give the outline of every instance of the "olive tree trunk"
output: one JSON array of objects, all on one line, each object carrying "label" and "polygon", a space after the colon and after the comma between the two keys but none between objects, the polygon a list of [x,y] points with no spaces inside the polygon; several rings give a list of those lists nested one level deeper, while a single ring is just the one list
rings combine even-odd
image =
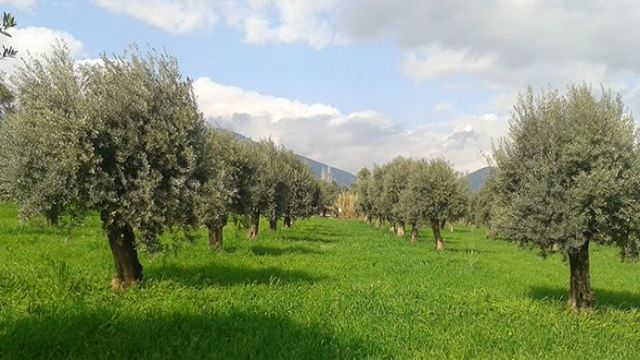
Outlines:
[{"label": "olive tree trunk", "polygon": [[432,224],[432,228],[435,241],[435,250],[440,251],[444,250],[444,242],[441,233],[440,223],[437,221],[433,221]]},{"label": "olive tree trunk", "polygon": [[135,235],[133,229],[128,225],[123,226],[116,224],[106,225],[106,231],[115,265],[116,273],[112,283],[113,288],[119,288],[128,286],[138,281],[142,280],[142,274],[143,268],[139,261],[135,243]]},{"label": "olive tree trunk", "polygon": [[288,228],[290,228],[292,225],[292,220],[290,216],[285,216],[283,220],[283,227]]},{"label": "olive tree trunk", "polygon": [[276,231],[277,229],[277,219],[271,219],[270,217],[269,222],[269,227],[271,231]]},{"label": "olive tree trunk", "polygon": [[569,252],[568,254],[570,267],[570,283],[569,306],[571,308],[578,311],[584,309],[592,308],[595,301],[595,297],[590,286],[589,259],[589,243],[588,241],[578,249]]},{"label": "olive tree trunk", "polygon": [[260,210],[255,210],[252,216],[252,224],[249,233],[249,240],[253,240],[257,239],[259,229],[260,215]]},{"label": "olive tree trunk", "polygon": [[223,250],[223,226],[219,225],[208,225],[209,237],[209,245],[211,249],[219,251]]},{"label": "olive tree trunk", "polygon": [[416,243],[417,242],[418,232],[418,227],[414,224],[412,224],[411,233],[411,241],[412,243]]},{"label": "olive tree trunk", "polygon": [[405,235],[405,226],[404,222],[399,222],[396,228],[396,235],[397,237],[401,237]]}]

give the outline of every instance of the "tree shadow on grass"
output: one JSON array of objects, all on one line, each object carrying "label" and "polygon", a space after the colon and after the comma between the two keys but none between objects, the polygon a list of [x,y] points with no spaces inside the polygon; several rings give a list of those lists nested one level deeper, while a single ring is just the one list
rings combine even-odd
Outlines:
[{"label": "tree shadow on grass", "polygon": [[160,267],[153,267],[145,268],[145,278],[161,281],[165,280],[174,281],[182,285],[197,288],[203,288],[211,286],[232,286],[246,284],[264,284],[274,286],[278,286],[289,283],[313,283],[321,280],[323,278],[303,271],[289,270],[284,270],[276,267],[256,268],[233,266],[229,266],[212,263],[205,265],[186,266],[168,265],[164,265]]},{"label": "tree shadow on grass", "polygon": [[[626,291],[615,291],[593,288],[596,299],[596,308],[602,309],[623,310],[629,310],[640,309],[640,294]],[[569,288],[533,287],[527,295],[534,300],[540,300],[554,302],[565,305],[568,302]]]},{"label": "tree shadow on grass", "polygon": [[290,254],[325,254],[329,251],[323,251],[309,248],[302,246],[290,246],[283,248],[272,247],[262,246],[253,246],[251,249],[254,255],[261,256],[278,256]]},{"label": "tree shadow on grass", "polygon": [[495,251],[477,249],[467,248],[460,249],[456,248],[447,248],[445,245],[445,249],[444,252],[460,253],[473,254],[495,253]]},{"label": "tree shadow on grass", "polygon": [[60,311],[53,315],[32,316],[7,324],[6,333],[0,339],[0,351],[4,358],[123,358],[191,359],[208,358],[241,359],[252,358],[308,359],[315,358],[360,358],[369,357],[381,351],[374,344],[358,339],[348,339],[342,334],[335,334],[318,326],[298,323],[285,316],[235,312],[219,314],[208,311],[204,313],[170,313],[162,312],[131,315],[122,313],[114,309],[94,310],[76,308],[69,311]]},{"label": "tree shadow on grass", "polygon": [[303,235],[292,233],[282,233],[280,238],[284,241],[300,241],[311,242],[330,243],[334,243],[338,240],[338,236],[331,236],[323,235],[315,233],[310,233],[307,235]]}]

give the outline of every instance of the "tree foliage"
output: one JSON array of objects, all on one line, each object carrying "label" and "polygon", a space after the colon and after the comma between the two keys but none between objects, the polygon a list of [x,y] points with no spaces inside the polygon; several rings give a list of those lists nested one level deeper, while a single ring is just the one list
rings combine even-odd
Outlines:
[{"label": "tree foliage", "polygon": [[495,179],[495,193],[497,204],[491,221],[500,235],[521,244],[532,244],[538,246],[544,255],[555,249],[562,251],[570,259],[571,275],[570,305],[575,308],[591,307],[594,298],[589,283],[588,247],[590,242],[618,244],[624,257],[638,255],[638,240],[637,231],[640,227],[640,184],[638,138],[633,118],[625,110],[620,97],[605,89],[598,98],[588,85],[569,86],[565,96],[553,90],[536,94],[530,89],[520,96],[511,119],[509,136],[498,145],[494,155],[498,168]]},{"label": "tree foliage", "polygon": [[135,48],[130,53],[112,58],[103,57],[100,64],[76,66],[67,49],[58,47],[51,56],[29,60],[14,79],[18,108],[3,121],[1,130],[2,148],[0,152],[0,187],[4,195],[18,202],[24,217],[70,207],[94,210],[100,214],[112,251],[116,267],[115,284],[134,282],[142,277],[142,267],[138,261],[136,249],[141,245],[151,249],[158,249],[158,235],[172,226],[194,225],[193,206],[194,193],[200,190],[195,176],[205,132],[203,120],[197,108],[190,81],[182,79],[176,60],[170,56],[152,52],[142,56]]}]

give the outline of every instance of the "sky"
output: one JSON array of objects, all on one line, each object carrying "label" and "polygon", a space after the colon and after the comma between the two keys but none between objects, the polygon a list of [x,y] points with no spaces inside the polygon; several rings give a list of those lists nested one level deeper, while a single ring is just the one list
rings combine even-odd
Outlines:
[{"label": "sky", "polygon": [[[94,59],[102,55],[119,54],[131,44],[163,50],[177,57],[183,76],[192,79],[199,106],[208,121],[258,140],[268,137],[298,153],[351,172],[385,162],[399,155],[415,157],[446,157],[460,171],[472,171],[487,165],[493,143],[507,134],[510,113],[519,93],[529,86],[539,91],[552,87],[562,89],[572,82],[589,82],[596,91],[604,86],[620,93],[630,113],[640,114],[640,28],[636,26],[640,13],[640,2],[633,0],[343,0],[88,0],[0,0],[0,9],[13,13],[19,26],[11,30],[13,37],[1,39],[3,45],[16,47],[21,57],[46,53],[59,40],[66,42],[76,60]],[[2,61],[0,70],[9,73],[22,62],[18,58]]]}]

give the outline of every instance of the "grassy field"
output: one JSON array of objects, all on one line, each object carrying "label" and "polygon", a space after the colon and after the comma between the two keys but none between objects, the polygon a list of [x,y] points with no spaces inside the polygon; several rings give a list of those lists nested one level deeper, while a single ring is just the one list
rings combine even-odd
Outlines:
[{"label": "grassy field", "polygon": [[598,299],[597,311],[575,315],[565,309],[569,271],[558,255],[544,260],[533,251],[523,250],[504,242],[487,240],[482,230],[461,229],[444,233],[447,249],[444,253],[433,253],[430,232],[423,232],[417,246],[360,222],[318,218],[299,222],[293,229],[263,234],[258,241],[248,242],[229,225],[226,234],[226,253],[215,254],[207,249],[204,231],[193,244],[186,244],[179,252],[142,258],[146,279],[140,287],[115,293],[110,287],[113,266],[108,246],[95,217],[71,233],[36,223],[19,224],[13,206],[0,205],[0,359],[53,357],[82,358],[391,358],[640,358],[640,264],[620,264],[615,248],[592,247],[592,283]]}]

